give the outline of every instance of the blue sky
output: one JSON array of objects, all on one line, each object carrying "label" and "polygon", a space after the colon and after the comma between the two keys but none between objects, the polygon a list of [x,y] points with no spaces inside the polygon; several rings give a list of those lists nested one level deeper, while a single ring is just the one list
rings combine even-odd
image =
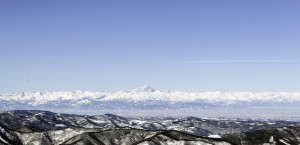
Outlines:
[{"label": "blue sky", "polygon": [[0,6],[0,92],[47,91],[70,91],[77,90],[100,91],[115,91],[131,89],[146,84],[158,89],[193,91],[300,91],[300,1],[258,0],[245,1],[237,0],[191,0],[187,1],[169,0],[149,0],[109,1],[91,0],[87,1],[77,0],[53,0],[49,1],[31,0],[6,0],[2,0]]}]

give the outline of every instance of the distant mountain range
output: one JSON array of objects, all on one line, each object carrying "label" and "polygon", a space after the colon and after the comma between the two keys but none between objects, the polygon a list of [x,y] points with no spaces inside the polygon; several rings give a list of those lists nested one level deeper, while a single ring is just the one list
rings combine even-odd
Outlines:
[{"label": "distant mountain range", "polygon": [[22,110],[27,109],[34,109],[53,110],[53,108],[57,109],[86,110],[97,110],[101,109],[112,110],[123,110],[121,109],[134,110],[138,109],[141,110],[166,109],[172,110],[181,109],[200,109],[233,108],[261,107],[288,106],[300,106],[300,92],[223,92],[194,92],[172,91],[164,90],[162,91],[153,89],[148,85],[143,86],[132,90],[115,92],[93,92],[85,91],[63,92],[34,92],[12,93],[6,93],[0,94],[0,110],[14,110],[18,109]]}]

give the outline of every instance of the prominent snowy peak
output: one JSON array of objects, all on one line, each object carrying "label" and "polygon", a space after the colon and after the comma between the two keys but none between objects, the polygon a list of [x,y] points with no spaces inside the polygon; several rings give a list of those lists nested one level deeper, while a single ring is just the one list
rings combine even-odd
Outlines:
[{"label": "prominent snowy peak", "polygon": [[150,86],[150,85],[146,84],[133,90],[135,92],[153,92],[156,90],[154,89],[151,87]]}]

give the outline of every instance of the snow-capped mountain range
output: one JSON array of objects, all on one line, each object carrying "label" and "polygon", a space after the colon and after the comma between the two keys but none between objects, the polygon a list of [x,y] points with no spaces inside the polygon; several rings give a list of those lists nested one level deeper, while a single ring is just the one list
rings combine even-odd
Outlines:
[{"label": "snow-capped mountain range", "polygon": [[131,90],[115,92],[95,92],[85,91],[63,92],[34,92],[12,93],[6,93],[0,94],[0,109],[3,110],[28,109],[54,109],[52,108],[61,109],[112,109],[110,110],[119,109],[171,109],[194,108],[203,109],[244,107],[277,106],[300,106],[300,92],[191,92],[160,90],[156,90],[145,84],[144,86]]}]

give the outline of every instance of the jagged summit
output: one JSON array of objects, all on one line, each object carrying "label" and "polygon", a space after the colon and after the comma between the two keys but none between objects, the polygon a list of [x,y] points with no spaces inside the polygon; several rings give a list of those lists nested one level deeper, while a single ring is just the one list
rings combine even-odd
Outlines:
[{"label": "jagged summit", "polygon": [[153,92],[156,90],[151,87],[149,86],[151,85],[146,84],[142,86],[135,89],[134,90],[134,91],[141,92]]}]

